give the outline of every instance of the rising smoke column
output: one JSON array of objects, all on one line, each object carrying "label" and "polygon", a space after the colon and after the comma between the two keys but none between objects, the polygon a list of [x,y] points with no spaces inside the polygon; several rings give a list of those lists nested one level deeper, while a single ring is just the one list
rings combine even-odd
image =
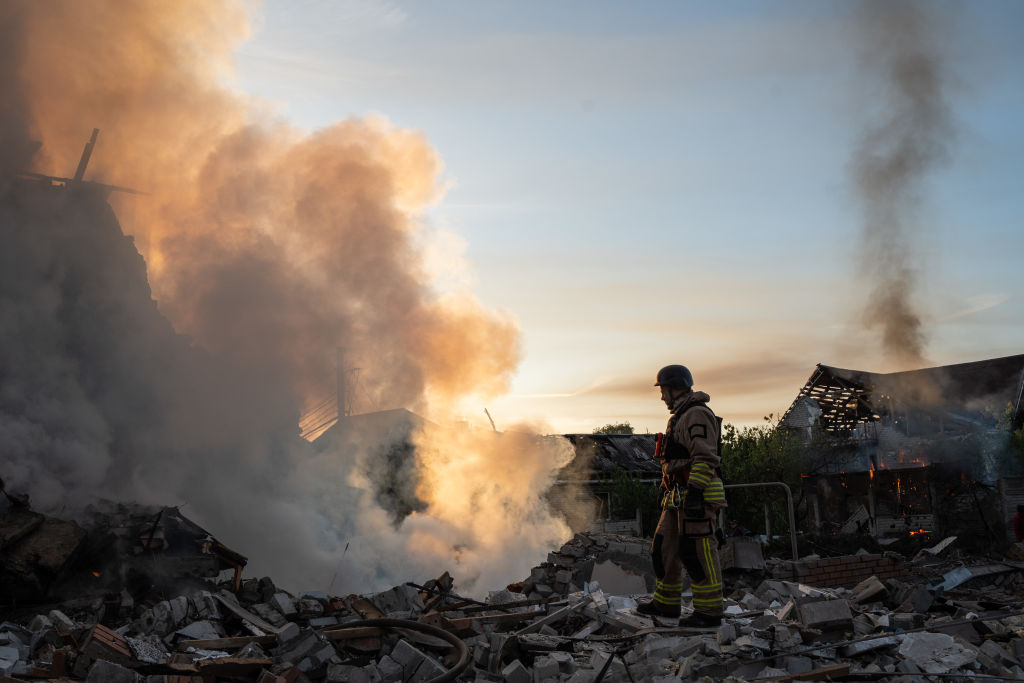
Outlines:
[{"label": "rising smoke column", "polygon": [[[519,358],[519,332],[510,316],[488,310],[469,292],[440,295],[432,289],[418,245],[424,240],[420,213],[440,196],[440,161],[420,133],[397,128],[382,118],[348,119],[314,132],[299,131],[223,85],[236,46],[247,36],[249,18],[241,2],[13,2],[2,3],[3,33],[18,38],[2,44],[3,140],[44,142],[31,170],[69,176],[92,126],[102,131],[86,178],[131,186],[152,193],[144,198],[112,197],[128,239],[105,204],[82,200],[55,207],[2,207],[6,277],[0,278],[4,348],[0,354],[0,467],[10,488],[29,491],[38,507],[51,510],[95,496],[188,506],[183,511],[253,560],[253,570],[300,587],[322,587],[339,575],[333,590],[368,590],[450,569],[470,592],[520,578],[567,528],[548,514],[538,496],[568,456],[564,443],[508,438],[496,449],[491,435],[447,435],[442,428],[417,433],[419,481],[436,484],[419,492],[426,507],[397,528],[362,476],[378,444],[368,443],[344,455],[315,452],[296,435],[299,413],[333,381],[334,348],[341,345],[362,373],[363,409],[405,407],[446,419],[445,409],[471,394],[487,397],[504,390]],[[479,504],[474,518],[444,484],[453,480]]]},{"label": "rising smoke column", "polygon": [[945,65],[942,44],[942,6],[905,0],[869,0],[862,5],[857,29],[863,69],[876,88],[864,104],[876,119],[865,131],[852,160],[852,172],[863,212],[861,274],[873,287],[865,308],[864,323],[870,329],[880,329],[885,355],[901,363],[922,364],[926,339],[920,314],[914,302],[917,279],[915,261],[919,229],[914,220],[925,177],[946,159],[953,129],[944,94]]}]

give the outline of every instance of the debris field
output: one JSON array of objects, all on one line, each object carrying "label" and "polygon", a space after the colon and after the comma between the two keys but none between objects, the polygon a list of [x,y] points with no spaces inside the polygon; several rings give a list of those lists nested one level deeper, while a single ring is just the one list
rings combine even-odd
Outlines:
[{"label": "debris field", "polygon": [[[178,682],[466,681],[546,682],[732,680],[760,681],[855,680],[906,681],[977,679],[1024,680],[1024,549],[1018,544],[1001,560],[963,556],[953,536],[908,558],[895,551],[785,560],[762,557],[759,542],[732,538],[725,549],[726,614],[720,629],[704,633],[683,632],[673,620],[651,620],[633,611],[651,588],[649,540],[608,534],[578,533],[520,582],[490,593],[483,602],[460,596],[448,572],[423,584],[407,583],[376,594],[339,596],[282,590],[269,578],[240,578],[245,558],[222,546],[171,508],[154,511],[119,507],[96,515],[105,522],[100,535],[119,537],[125,562],[104,571],[136,582],[104,583],[100,590],[75,589],[76,597],[40,602],[41,595],[79,584],[65,580],[44,586],[42,567],[26,557],[26,542],[51,572],[82,564],[89,552],[67,542],[95,543],[96,534],[39,516],[31,533],[24,530],[27,511],[11,508],[0,521],[0,566],[7,585],[0,627],[0,681]],[[51,526],[67,556],[43,552]],[[139,575],[145,567],[157,567],[148,590],[139,590]],[[191,554],[171,551],[191,534],[196,548]],[[10,595],[12,585],[26,592],[29,604],[21,604]],[[234,576],[218,582],[219,572],[235,567]]]}]

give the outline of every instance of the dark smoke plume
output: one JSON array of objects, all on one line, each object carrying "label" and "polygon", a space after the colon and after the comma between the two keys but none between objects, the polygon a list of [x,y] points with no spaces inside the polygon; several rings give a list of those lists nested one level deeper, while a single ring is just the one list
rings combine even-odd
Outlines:
[{"label": "dark smoke plume", "polygon": [[[466,591],[519,579],[567,529],[550,515],[540,497],[569,454],[562,443],[425,426],[413,433],[417,457],[393,476],[414,484],[421,505],[396,528],[394,515],[381,507],[371,478],[381,446],[376,434],[349,434],[346,452],[315,451],[298,436],[299,415],[334,384],[335,347],[343,346],[351,363],[360,368],[360,410],[406,407],[442,420],[465,398],[503,392],[519,360],[519,334],[513,319],[485,308],[470,292],[441,295],[433,288],[418,246],[424,239],[420,214],[440,193],[440,160],[422,136],[377,118],[345,120],[311,133],[297,130],[222,85],[233,52],[249,31],[246,3],[229,1],[0,1],[0,141],[6,149],[0,180],[0,474],[10,490],[28,492],[42,511],[78,506],[94,496],[161,504],[188,504],[185,513],[253,560],[251,569],[296,586],[338,590],[363,591],[451,569]],[[93,126],[102,130],[85,179],[131,186],[151,193],[145,197],[111,196],[121,222],[102,197],[72,189],[28,190],[10,180],[10,167],[69,177]]]},{"label": "dark smoke plume", "polygon": [[863,209],[862,240],[862,273],[872,290],[865,308],[864,323],[871,329],[880,329],[885,354],[898,362],[922,364],[926,340],[921,317],[915,305],[919,230],[914,219],[926,175],[947,159],[953,128],[943,89],[946,67],[942,50],[942,6],[905,0],[870,0],[864,3],[857,28],[863,68],[877,90],[865,101],[865,109],[875,115],[875,122],[867,128],[852,161],[853,175]]}]

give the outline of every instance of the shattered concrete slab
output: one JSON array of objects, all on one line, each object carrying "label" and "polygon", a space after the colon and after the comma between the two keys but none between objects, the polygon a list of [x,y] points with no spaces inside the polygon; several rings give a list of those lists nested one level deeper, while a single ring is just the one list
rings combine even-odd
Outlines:
[{"label": "shattered concrete slab", "polygon": [[[648,540],[578,534],[520,582],[491,592],[483,602],[460,596],[449,577],[362,595],[332,596],[316,591],[293,593],[273,584],[271,578],[232,580],[158,597],[121,594],[73,600],[0,624],[0,673],[15,681],[32,679],[156,681],[249,680],[263,683],[341,681],[428,681],[459,667],[458,680],[543,682],[592,681],[605,669],[604,680],[667,681],[701,680],[804,680],[834,678],[856,673],[889,682],[922,675],[1024,676],[1024,598],[1024,567],[983,561],[965,565],[971,577],[946,591],[932,588],[957,568],[936,566],[937,558],[901,578],[868,576],[855,585],[817,586],[771,577],[780,560],[771,557],[763,570],[733,568],[725,577],[725,617],[719,629],[705,634],[680,633],[674,620],[649,619],[635,612],[637,601],[651,597],[640,553],[649,552]],[[684,614],[690,610],[689,592],[684,592]],[[843,558],[820,567],[846,566]]]}]

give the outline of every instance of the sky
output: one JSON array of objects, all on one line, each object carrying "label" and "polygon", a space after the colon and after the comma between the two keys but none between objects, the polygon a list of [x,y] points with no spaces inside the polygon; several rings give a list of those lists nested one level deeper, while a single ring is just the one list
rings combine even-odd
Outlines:
[{"label": "sky", "polygon": [[1012,2],[925,3],[923,21],[940,63],[943,120],[939,158],[922,169],[905,195],[904,228],[879,242],[898,251],[915,284],[908,298],[921,322],[923,352],[916,363],[885,352],[878,330],[864,325],[864,309],[875,282],[864,262],[864,207],[852,177],[856,151],[889,110],[884,71],[870,64],[872,49],[858,32],[860,5],[846,2],[405,2],[382,0],[267,0],[256,10],[250,37],[237,52],[230,85],[254,97],[267,112],[311,132],[350,117],[382,117],[397,126],[420,132],[442,159],[444,193],[423,213],[421,240],[439,292],[470,288],[485,306],[511,314],[522,332],[522,358],[508,394],[484,404],[463,406],[468,420],[480,421],[487,407],[498,428],[529,420],[554,433],[588,432],[609,422],[629,421],[638,432],[659,432],[668,417],[652,381],[663,364],[684,363],[726,422],[748,426],[784,412],[817,363],[882,372],[1024,354],[1024,299],[1020,294],[1024,203],[1024,40],[1024,4]]}]

